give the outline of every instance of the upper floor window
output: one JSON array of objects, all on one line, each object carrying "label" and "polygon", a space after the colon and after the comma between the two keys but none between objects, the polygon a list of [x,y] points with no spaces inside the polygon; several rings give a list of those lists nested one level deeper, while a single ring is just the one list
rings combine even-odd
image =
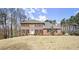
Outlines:
[{"label": "upper floor window", "polygon": [[40,24],[35,24],[36,27],[42,27],[44,25]]},{"label": "upper floor window", "polygon": [[26,24],[26,27],[29,27],[29,24]]},{"label": "upper floor window", "polygon": [[22,27],[29,27],[29,24],[21,24]]}]

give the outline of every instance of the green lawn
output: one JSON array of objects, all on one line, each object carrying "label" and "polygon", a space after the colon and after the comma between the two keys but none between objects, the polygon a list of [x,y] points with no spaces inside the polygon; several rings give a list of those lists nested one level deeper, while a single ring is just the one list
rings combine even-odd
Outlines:
[{"label": "green lawn", "polygon": [[17,37],[6,39],[0,40],[0,49],[5,50],[11,50],[9,49],[14,50],[41,50],[39,49],[44,50],[54,50],[52,49],[57,50],[66,50],[64,49],[71,50],[75,50],[73,49],[78,50],[79,48],[79,36],[23,36],[21,37]]}]

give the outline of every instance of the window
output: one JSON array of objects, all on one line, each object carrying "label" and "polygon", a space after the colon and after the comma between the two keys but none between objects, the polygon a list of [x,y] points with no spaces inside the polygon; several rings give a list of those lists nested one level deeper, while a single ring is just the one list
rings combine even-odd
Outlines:
[{"label": "window", "polygon": [[26,30],[26,35],[28,35],[29,31],[30,30]]},{"label": "window", "polygon": [[25,33],[25,30],[23,28],[22,33]]},{"label": "window", "polygon": [[35,24],[36,27],[42,27],[42,24]]},{"label": "window", "polygon": [[26,24],[26,27],[29,27],[29,24]]}]

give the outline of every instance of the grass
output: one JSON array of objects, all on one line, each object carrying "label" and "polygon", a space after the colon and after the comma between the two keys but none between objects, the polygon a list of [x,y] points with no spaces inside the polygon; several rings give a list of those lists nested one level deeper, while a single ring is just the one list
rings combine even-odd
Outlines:
[{"label": "grass", "polygon": [[78,50],[79,48],[79,36],[23,36],[21,37],[17,37],[6,39],[0,40],[0,49],[3,50]]}]

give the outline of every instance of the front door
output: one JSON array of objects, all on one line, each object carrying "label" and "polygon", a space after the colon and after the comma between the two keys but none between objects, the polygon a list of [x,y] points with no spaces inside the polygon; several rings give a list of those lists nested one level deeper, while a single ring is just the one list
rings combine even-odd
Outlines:
[{"label": "front door", "polygon": [[29,34],[34,35],[35,34],[35,30],[34,29],[30,29]]}]

